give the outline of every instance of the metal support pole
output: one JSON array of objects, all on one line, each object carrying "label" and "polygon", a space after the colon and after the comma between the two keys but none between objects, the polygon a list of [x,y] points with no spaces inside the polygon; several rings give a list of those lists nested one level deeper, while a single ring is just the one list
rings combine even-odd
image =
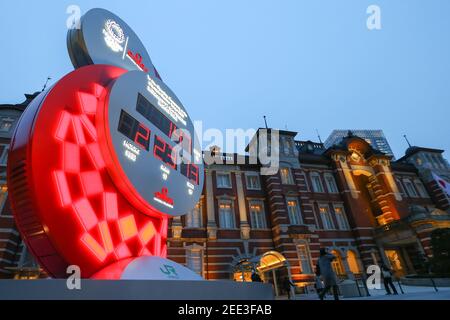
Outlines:
[{"label": "metal support pole", "polygon": [[275,290],[275,295],[278,296],[279,296],[279,291],[277,283],[275,268],[274,270],[273,268],[272,273],[273,279]]}]

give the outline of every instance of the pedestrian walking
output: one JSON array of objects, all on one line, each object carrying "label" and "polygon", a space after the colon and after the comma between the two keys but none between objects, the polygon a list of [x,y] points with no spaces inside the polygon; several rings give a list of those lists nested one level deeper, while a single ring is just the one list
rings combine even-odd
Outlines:
[{"label": "pedestrian walking", "polygon": [[251,278],[252,282],[262,282],[262,280],[257,271],[255,270],[253,270]]},{"label": "pedestrian walking", "polygon": [[317,293],[320,299],[320,295],[324,287],[323,283],[321,279],[320,268],[318,264],[317,263],[315,270],[315,288]]},{"label": "pedestrian walking", "polygon": [[285,277],[283,283],[283,288],[285,292],[286,290],[288,297],[288,299],[291,300],[291,287],[294,287],[295,289],[295,284],[288,278],[290,277]]},{"label": "pedestrian walking", "polygon": [[324,288],[319,295],[320,300],[323,300],[328,291],[332,289],[335,300],[339,300],[337,281],[336,275],[332,267],[332,261],[337,258],[333,255],[329,253],[323,247],[320,251],[320,255],[319,259],[318,264],[320,270],[320,274],[324,283]]},{"label": "pedestrian walking", "polygon": [[392,275],[392,270],[385,265],[383,264],[381,267],[382,274],[384,282],[384,284],[387,296],[392,294],[390,289],[391,287],[394,294],[395,295],[399,294],[398,293],[395,286],[393,282]]}]

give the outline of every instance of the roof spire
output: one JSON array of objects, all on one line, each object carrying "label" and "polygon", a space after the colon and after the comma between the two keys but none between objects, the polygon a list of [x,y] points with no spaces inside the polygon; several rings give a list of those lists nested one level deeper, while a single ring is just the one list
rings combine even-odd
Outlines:
[{"label": "roof spire", "polygon": [[320,143],[322,144],[323,143],[321,139],[320,133],[319,133],[318,129],[316,129],[317,135]]},{"label": "roof spire", "polygon": [[408,139],[406,134],[402,136],[405,138],[405,139],[409,147],[412,147]]},{"label": "roof spire", "polygon": [[43,87],[42,92],[44,92],[48,84],[48,83],[51,79],[51,77],[48,77]]}]

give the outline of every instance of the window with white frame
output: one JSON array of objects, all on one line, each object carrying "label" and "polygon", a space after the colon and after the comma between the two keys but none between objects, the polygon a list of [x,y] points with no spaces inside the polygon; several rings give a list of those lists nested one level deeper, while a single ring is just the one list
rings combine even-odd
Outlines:
[{"label": "window with white frame", "polygon": [[301,270],[302,274],[312,274],[311,257],[310,255],[308,243],[306,241],[302,241],[297,245],[297,249],[300,262]]},{"label": "window with white frame", "polygon": [[217,187],[220,188],[231,188],[231,177],[230,173],[226,173],[218,172],[216,173],[217,183]]},{"label": "window with white frame", "polygon": [[426,190],[424,185],[423,185],[422,181],[419,180],[415,180],[414,183],[416,187],[419,192],[420,196],[423,198],[428,198],[429,196],[427,190]]},{"label": "window with white frame", "polygon": [[302,218],[301,216],[300,207],[297,199],[295,198],[288,198],[286,199],[287,205],[289,218],[292,225],[299,225],[303,224]]},{"label": "window with white frame", "polygon": [[233,204],[231,200],[220,200],[219,203],[219,219],[220,227],[224,229],[234,229],[235,227],[235,221]]},{"label": "window with white frame", "polygon": [[246,173],[246,185],[248,190],[261,190],[261,187],[259,175],[256,173]]},{"label": "window with white frame", "polygon": [[320,205],[319,208],[319,210],[323,226],[323,227],[325,230],[329,230],[334,229],[334,225],[332,219],[329,209],[330,208],[326,205]]},{"label": "window with white frame", "polygon": [[200,200],[196,205],[193,210],[190,211],[188,215],[186,215],[186,227],[189,228],[201,228],[203,224],[202,211],[202,205]]},{"label": "window with white frame", "polygon": [[332,174],[328,173],[326,174],[325,175],[325,179],[327,187],[329,193],[338,193],[338,189],[336,183],[336,182]]},{"label": "window with white frame", "polygon": [[250,213],[251,223],[252,228],[257,229],[263,229],[267,228],[267,226],[265,216],[264,203],[262,200],[253,200],[249,202]]},{"label": "window with white frame", "polygon": [[15,119],[13,118],[8,117],[4,117],[0,119],[0,132],[8,132],[12,129]]},{"label": "window with white frame", "polygon": [[203,271],[203,248],[199,246],[194,246],[186,248],[186,266],[197,274],[202,275]]},{"label": "window with white frame", "polygon": [[320,177],[318,173],[311,173],[311,178],[313,189],[313,191],[319,193],[323,193],[324,191],[324,190]]},{"label": "window with white frame", "polygon": [[407,192],[410,197],[418,197],[418,195],[415,189],[413,184],[409,179],[405,179],[404,182],[405,187]]},{"label": "window with white frame", "polygon": [[280,172],[282,184],[290,185],[295,183],[294,182],[290,168],[285,167],[280,169]]},{"label": "window with white frame", "polygon": [[349,230],[350,228],[344,209],[345,208],[341,205],[334,205],[334,209],[336,218],[338,224],[338,228],[341,230]]}]

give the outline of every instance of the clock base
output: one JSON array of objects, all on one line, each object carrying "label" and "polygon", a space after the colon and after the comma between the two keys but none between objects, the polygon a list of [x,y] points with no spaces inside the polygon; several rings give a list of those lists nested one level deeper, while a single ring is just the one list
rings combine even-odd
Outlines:
[{"label": "clock base", "polygon": [[131,258],[117,262],[103,269],[92,276],[91,279],[98,280],[174,280],[197,281],[202,281],[203,278],[191,270],[179,264],[165,258],[154,256],[141,256],[143,257]]}]

